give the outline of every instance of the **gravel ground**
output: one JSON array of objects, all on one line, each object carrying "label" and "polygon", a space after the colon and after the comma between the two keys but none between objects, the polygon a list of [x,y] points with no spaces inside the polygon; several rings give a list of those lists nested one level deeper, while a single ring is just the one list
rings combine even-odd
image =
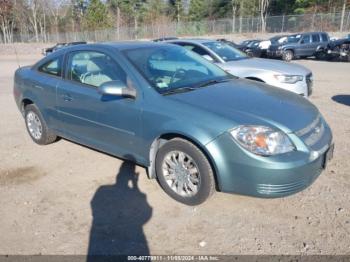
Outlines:
[{"label": "gravel ground", "polygon": [[[311,101],[316,104],[332,128],[336,147],[334,158],[327,168],[311,187],[293,196],[277,199],[261,199],[217,192],[209,201],[198,207],[184,206],[170,199],[160,188],[155,180],[148,180],[144,168],[130,164],[116,158],[64,140],[48,146],[39,146],[33,143],[26,132],[24,122],[14,102],[12,94],[12,78],[17,65],[15,55],[0,55],[0,205],[2,210],[0,217],[0,254],[84,254],[96,252],[132,253],[137,252],[158,254],[350,254],[350,157],[350,85],[349,64],[303,60],[295,61],[313,70],[315,79],[314,92]],[[19,55],[21,65],[29,64],[41,57],[36,55]],[[136,178],[130,179],[132,173]]]}]

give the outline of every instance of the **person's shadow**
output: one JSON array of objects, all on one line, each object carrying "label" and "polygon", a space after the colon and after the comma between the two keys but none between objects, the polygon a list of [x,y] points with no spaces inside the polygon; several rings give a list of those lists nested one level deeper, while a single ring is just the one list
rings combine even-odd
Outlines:
[{"label": "person's shadow", "polygon": [[152,208],[147,202],[146,195],[139,191],[138,184],[138,175],[135,171],[135,164],[126,160],[121,166],[118,174],[116,184],[101,186],[96,192],[91,202],[93,220],[90,234],[90,238],[87,261],[95,261],[102,256],[127,255],[150,255],[146,238],[143,231],[143,225],[152,217]]}]

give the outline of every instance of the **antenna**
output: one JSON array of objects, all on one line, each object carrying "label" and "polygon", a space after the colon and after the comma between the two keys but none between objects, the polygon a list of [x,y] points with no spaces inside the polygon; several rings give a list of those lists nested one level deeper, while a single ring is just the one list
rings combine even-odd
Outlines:
[{"label": "antenna", "polygon": [[18,63],[18,68],[21,68],[19,61],[17,50],[15,44],[14,45],[14,49],[16,57],[17,65]]}]

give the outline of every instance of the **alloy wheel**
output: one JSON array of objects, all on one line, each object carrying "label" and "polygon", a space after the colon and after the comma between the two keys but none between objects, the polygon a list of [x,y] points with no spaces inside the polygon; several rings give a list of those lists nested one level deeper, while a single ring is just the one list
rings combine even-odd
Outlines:
[{"label": "alloy wheel", "polygon": [[201,181],[199,169],[197,165],[193,159],[187,154],[183,152],[179,151],[171,151],[165,155],[162,165],[162,169],[164,176],[164,178],[168,185],[175,193],[184,197],[189,197],[194,196],[198,192],[200,185]]},{"label": "alloy wheel", "polygon": [[30,111],[26,116],[26,121],[28,129],[32,137],[37,140],[40,140],[42,136],[42,124],[37,114],[32,111]]}]

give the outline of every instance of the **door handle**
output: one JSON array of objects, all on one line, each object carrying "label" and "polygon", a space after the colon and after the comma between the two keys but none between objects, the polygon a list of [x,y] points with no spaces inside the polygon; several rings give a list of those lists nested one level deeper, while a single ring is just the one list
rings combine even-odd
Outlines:
[{"label": "door handle", "polygon": [[62,96],[63,100],[69,102],[73,100],[72,96],[69,94],[63,94]]}]

